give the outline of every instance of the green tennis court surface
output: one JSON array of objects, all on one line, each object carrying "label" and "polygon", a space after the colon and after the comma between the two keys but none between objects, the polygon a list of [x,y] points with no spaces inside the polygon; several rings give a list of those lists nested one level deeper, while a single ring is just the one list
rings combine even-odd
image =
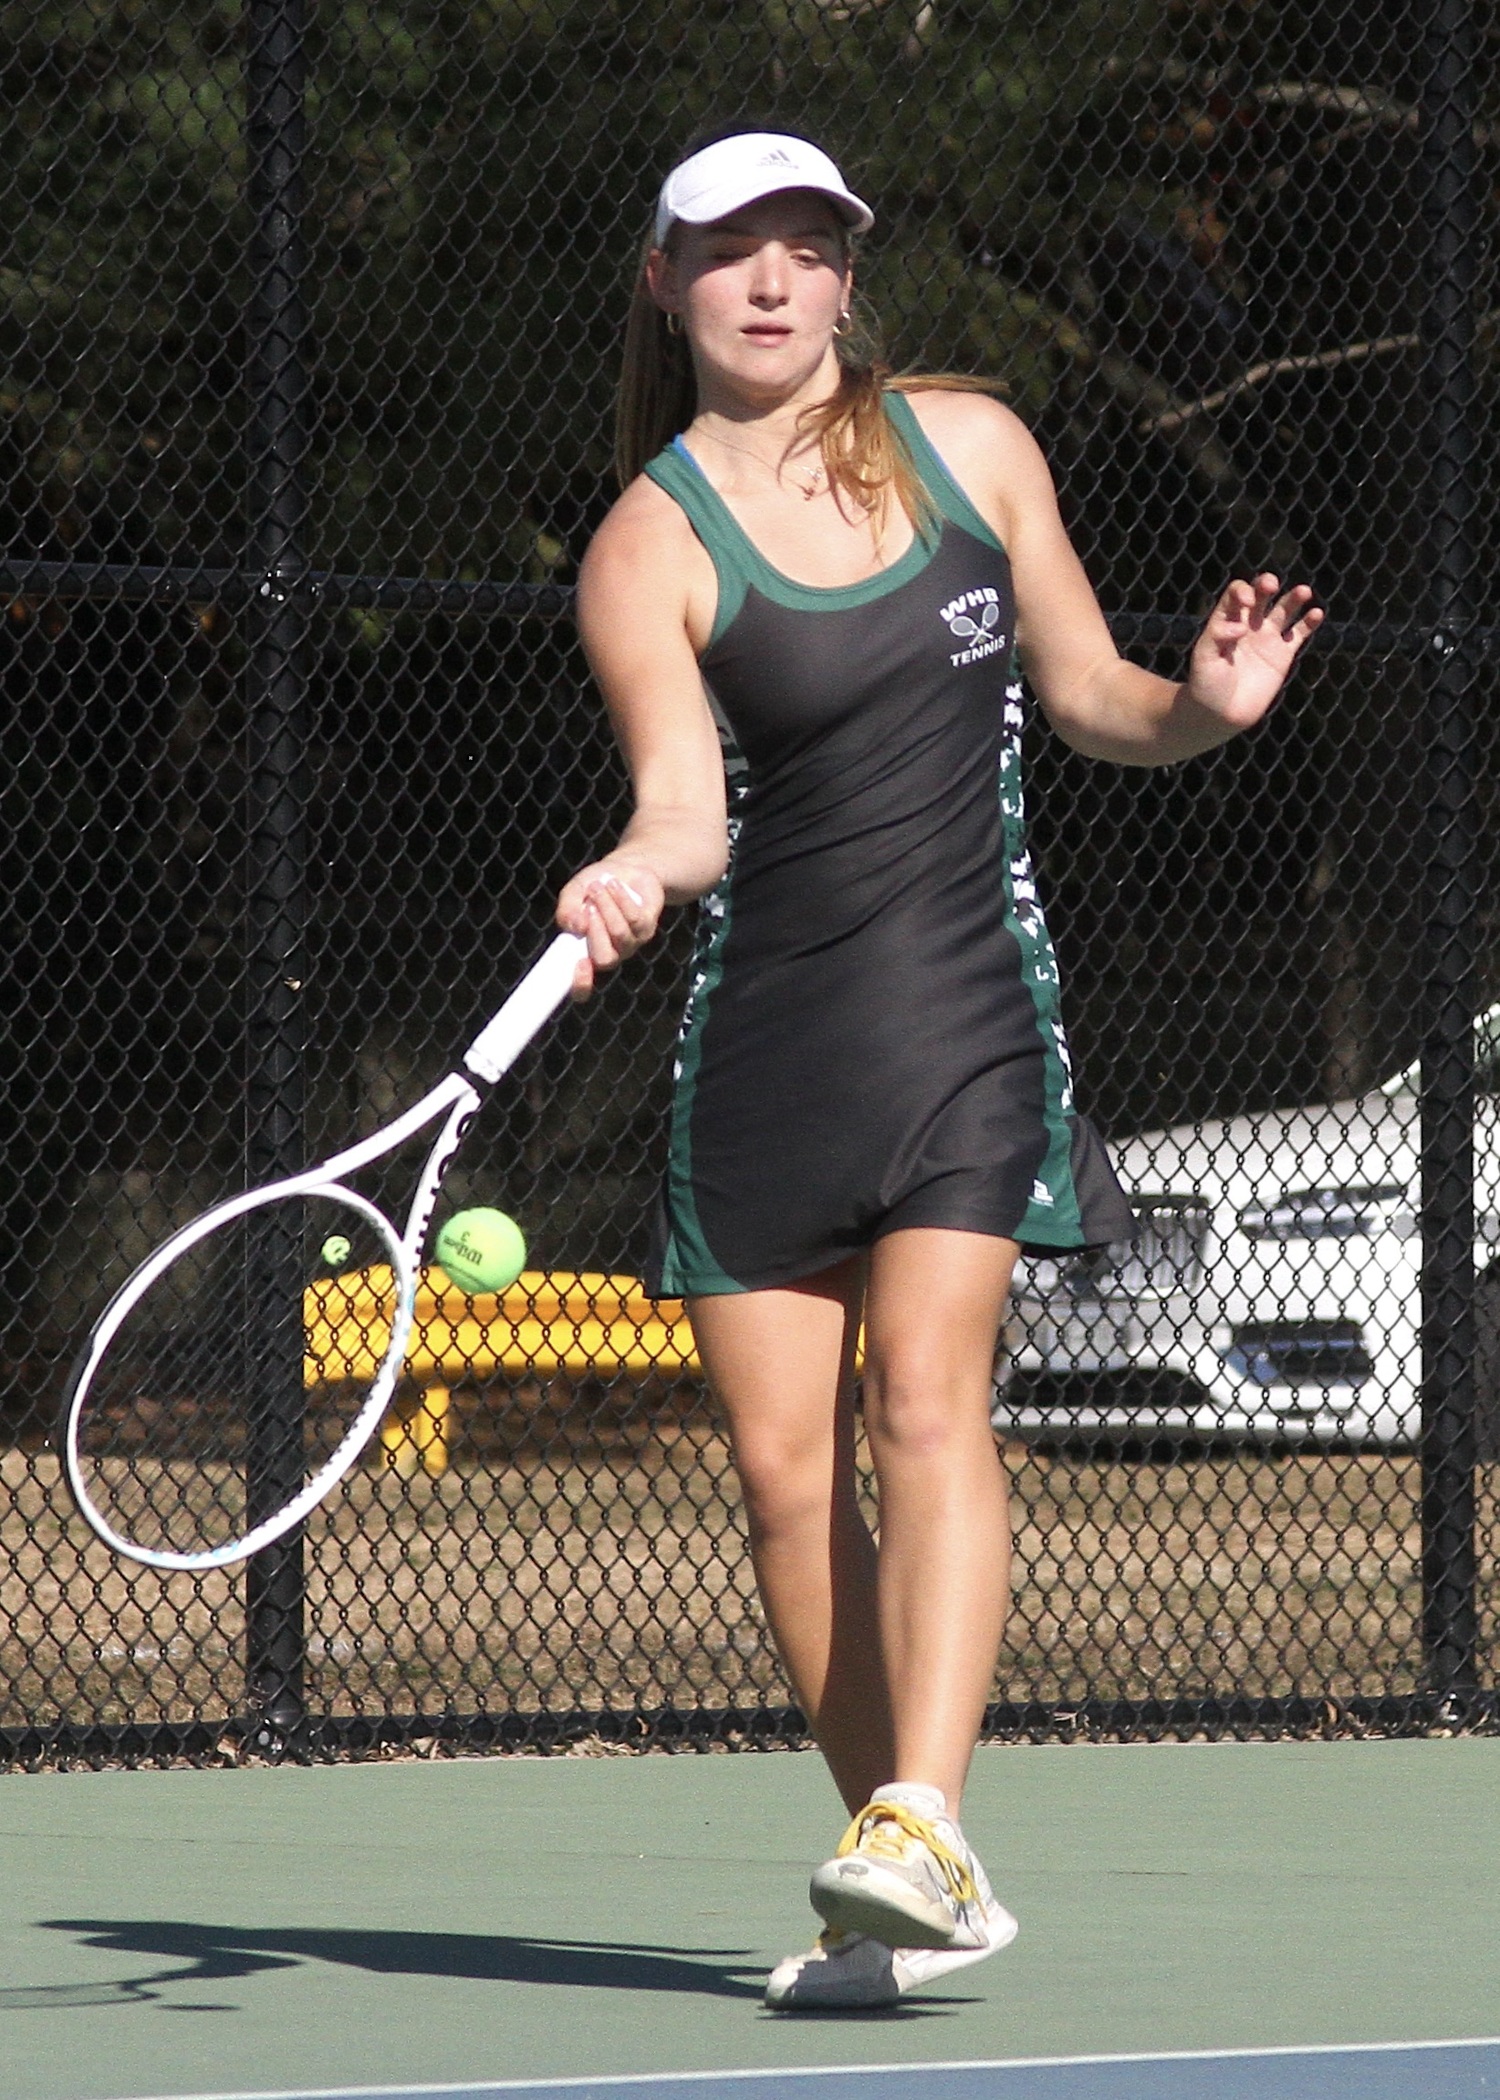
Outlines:
[{"label": "green tennis court surface", "polygon": [[1500,1741],[989,1749],[979,1754],[965,1822],[1023,1927],[1013,1948],[888,2012],[778,2019],[758,2003],[769,1964],[811,1937],[804,1876],[837,1838],[841,1815],[812,1755],[471,1761],[226,1772],[80,1774],[0,1779],[0,2100],[112,2100],[210,2094],[485,2094],[599,2100],[1327,2100],[1455,2100],[1499,2091],[1500,2022]]}]

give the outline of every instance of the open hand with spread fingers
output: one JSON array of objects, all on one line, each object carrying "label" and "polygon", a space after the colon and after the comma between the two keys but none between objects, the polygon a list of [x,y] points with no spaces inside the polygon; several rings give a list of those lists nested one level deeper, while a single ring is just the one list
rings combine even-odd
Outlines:
[{"label": "open hand with spread fingers", "polygon": [[1263,718],[1278,694],[1298,654],[1326,616],[1313,602],[1314,590],[1302,583],[1284,591],[1277,576],[1263,572],[1251,582],[1234,579],[1221,595],[1193,649],[1186,686],[1187,696],[1237,730],[1249,728]]}]

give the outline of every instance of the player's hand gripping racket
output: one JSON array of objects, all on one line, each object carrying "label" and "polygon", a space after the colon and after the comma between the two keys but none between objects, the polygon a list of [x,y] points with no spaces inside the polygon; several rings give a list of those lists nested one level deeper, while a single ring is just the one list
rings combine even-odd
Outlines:
[{"label": "player's hand gripping racket", "polygon": [[[495,1084],[568,996],[584,941],[561,934],[465,1052],[462,1065],[385,1128],[320,1165],[222,1202],[173,1234],[122,1284],[90,1334],[64,1398],[60,1431],[67,1476],[79,1509],[99,1536],[121,1554],[159,1569],[202,1570],[235,1564],[293,1529],[349,1471],[381,1421],[401,1370],[413,1323],[420,1259],[442,1175],[482,1097],[474,1081]],[[437,1124],[400,1232],[374,1203],[346,1184],[350,1176]]]}]

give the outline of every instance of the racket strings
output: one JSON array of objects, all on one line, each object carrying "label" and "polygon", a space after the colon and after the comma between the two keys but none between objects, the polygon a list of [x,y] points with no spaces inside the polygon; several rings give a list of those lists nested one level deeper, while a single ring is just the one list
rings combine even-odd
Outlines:
[{"label": "racket strings", "polygon": [[389,1247],[365,1216],[338,1196],[287,1198],[224,1224],[182,1254],[135,1299],[104,1350],[79,1410],[76,1434],[77,1467],[85,1494],[116,1535],[150,1551],[192,1553],[219,1548],[285,1507],[336,1448],[369,1393],[390,1349],[396,1297]]}]

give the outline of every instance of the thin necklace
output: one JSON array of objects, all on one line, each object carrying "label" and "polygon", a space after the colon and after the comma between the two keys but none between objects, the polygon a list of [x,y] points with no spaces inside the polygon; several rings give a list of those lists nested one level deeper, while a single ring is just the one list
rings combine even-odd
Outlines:
[{"label": "thin necklace", "polygon": [[711,440],[748,457],[773,475],[779,483],[788,479],[805,500],[811,500],[819,494],[826,481],[826,471],[822,463],[808,470],[804,479],[802,473],[794,473],[784,465],[773,465],[753,449],[723,437],[719,432],[707,432]]}]

